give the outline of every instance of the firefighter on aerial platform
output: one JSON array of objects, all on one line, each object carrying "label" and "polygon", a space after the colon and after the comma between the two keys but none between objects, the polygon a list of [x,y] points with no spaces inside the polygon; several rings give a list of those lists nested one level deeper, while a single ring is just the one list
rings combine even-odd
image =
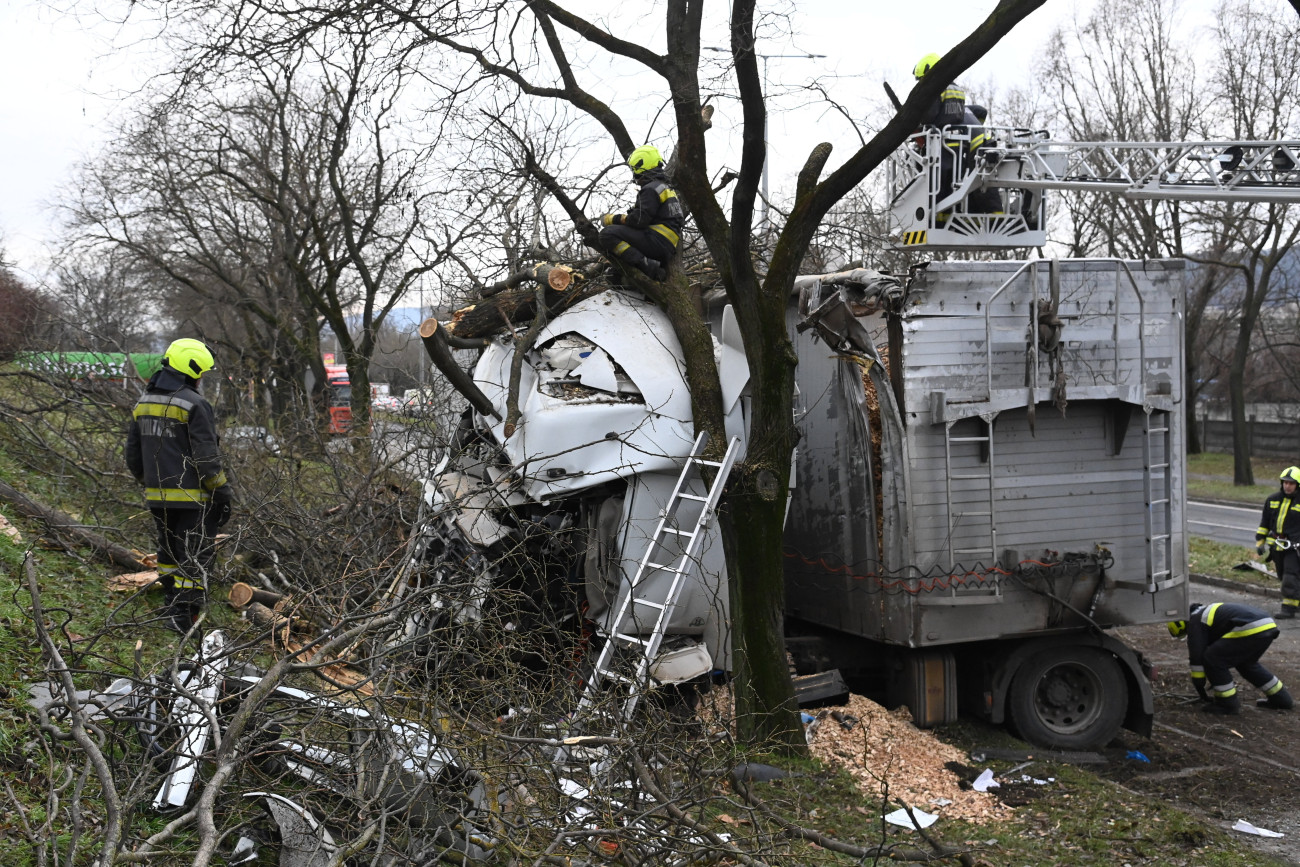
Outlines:
[{"label": "firefighter on aerial platform", "polygon": [[684,211],[675,191],[669,184],[660,153],[653,145],[643,145],[632,151],[627,162],[640,189],[635,203],[627,214],[604,214],[597,242],[600,248],[606,255],[635,267],[654,280],[663,281],[667,276],[665,268],[677,251],[684,222]]},{"label": "firefighter on aerial platform", "polygon": [[[979,125],[986,121],[988,112],[983,106],[967,104],[966,92],[959,84],[951,83],[941,93],[936,101],[922,118],[922,130],[932,127],[942,130],[946,127],[956,136],[950,138],[944,135],[941,159],[940,186],[935,200],[946,198],[952,191],[954,179],[961,177],[975,165],[976,153],[986,140],[985,130]],[[974,213],[1002,213],[1001,195],[995,188],[983,188],[973,192],[966,203],[968,211]],[[940,60],[939,54],[930,53],[920,59],[912,71],[918,84]],[[924,149],[924,139],[920,138],[919,146]],[[946,220],[947,212],[937,216]]]},{"label": "firefighter on aerial platform", "polygon": [[1266,500],[1256,534],[1258,555],[1272,561],[1281,579],[1282,605],[1275,617],[1287,619],[1295,618],[1300,607],[1300,554],[1295,546],[1300,543],[1300,498],[1297,494],[1297,488],[1300,484],[1300,467],[1292,466],[1282,471],[1279,478],[1281,490]]},{"label": "firefighter on aerial platform", "polygon": [[1167,629],[1174,638],[1187,637],[1192,682],[1201,698],[1210,703],[1205,710],[1227,714],[1238,714],[1241,710],[1241,700],[1230,670],[1234,668],[1247,680],[1263,692],[1266,697],[1257,701],[1257,706],[1285,710],[1293,708],[1293,698],[1281,681],[1258,662],[1279,633],[1277,625],[1264,611],[1245,605],[1230,603],[1194,604],[1190,606],[1189,619],[1170,622]]},{"label": "firefighter on aerial platform", "polygon": [[168,625],[183,635],[190,630],[205,604],[207,580],[214,562],[214,533],[230,519],[234,492],[221,465],[214,412],[198,390],[202,375],[216,366],[213,355],[203,342],[184,337],[171,342],[163,358],[163,366],[154,375],[134,408],[125,446],[125,463],[134,477],[145,489],[145,499],[153,516],[158,538],[157,569],[165,600]]}]

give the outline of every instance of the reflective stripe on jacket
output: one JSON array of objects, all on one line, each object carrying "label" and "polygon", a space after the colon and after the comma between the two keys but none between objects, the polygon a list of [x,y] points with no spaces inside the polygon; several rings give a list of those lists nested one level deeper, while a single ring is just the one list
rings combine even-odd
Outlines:
[{"label": "reflective stripe on jacket", "polygon": [[1263,508],[1259,527],[1256,532],[1256,538],[1261,539],[1267,536],[1276,536],[1300,543],[1300,492],[1293,498],[1280,491],[1267,498]]},{"label": "reflective stripe on jacket", "polygon": [[1204,654],[1207,647],[1217,641],[1245,638],[1278,630],[1274,620],[1265,612],[1247,605],[1232,603],[1214,603],[1203,608],[1187,621],[1188,650],[1191,675],[1194,680],[1205,678],[1204,665]]},{"label": "reflective stripe on jacket", "polygon": [[634,205],[620,222],[632,228],[652,230],[664,237],[675,247],[679,244],[681,232],[685,222],[684,211],[676,192],[667,184],[667,177],[660,168],[643,173],[638,179],[641,187]]},{"label": "reflective stripe on jacket", "polygon": [[214,413],[211,407],[182,374],[163,368],[151,379],[146,392],[136,404],[128,431],[124,457],[130,473],[145,487],[145,499],[151,507],[199,508],[209,501],[212,491],[226,484],[227,479],[221,465]]}]

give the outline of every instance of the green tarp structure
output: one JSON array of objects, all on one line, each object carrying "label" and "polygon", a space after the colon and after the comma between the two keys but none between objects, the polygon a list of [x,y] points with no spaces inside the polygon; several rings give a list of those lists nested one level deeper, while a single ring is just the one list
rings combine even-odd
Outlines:
[{"label": "green tarp structure", "polygon": [[21,366],[34,371],[76,379],[99,379],[125,382],[131,379],[146,381],[161,367],[162,353],[52,352],[34,352],[20,354],[15,360]]}]

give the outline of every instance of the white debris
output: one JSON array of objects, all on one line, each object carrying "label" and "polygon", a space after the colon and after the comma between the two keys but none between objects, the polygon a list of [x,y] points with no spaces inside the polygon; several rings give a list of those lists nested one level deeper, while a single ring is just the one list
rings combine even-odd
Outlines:
[{"label": "white debris", "polygon": [[1257,827],[1243,819],[1238,819],[1232,827],[1235,830],[1263,837],[1280,838],[1286,835],[1279,832]]},{"label": "white debris", "polygon": [[1001,785],[994,779],[994,775],[992,769],[985,769],[972,784],[972,788],[976,791],[982,792],[986,792],[991,788],[997,788]]},{"label": "white debris", "polygon": [[[885,821],[898,826],[917,830],[927,828],[938,820],[938,815],[930,814],[918,809],[913,809],[910,817],[906,810],[899,809],[884,816]],[[915,817],[915,824],[914,824],[911,817]]]}]

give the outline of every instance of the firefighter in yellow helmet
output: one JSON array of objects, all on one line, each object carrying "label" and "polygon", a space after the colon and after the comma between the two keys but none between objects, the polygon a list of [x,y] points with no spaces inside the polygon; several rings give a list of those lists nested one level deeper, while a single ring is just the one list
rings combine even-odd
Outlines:
[{"label": "firefighter in yellow helmet", "polygon": [[642,145],[631,152],[627,162],[640,189],[634,204],[626,214],[605,214],[597,240],[598,246],[608,256],[634,266],[655,281],[666,280],[666,266],[677,252],[684,223],[684,211],[676,192],[669,184],[658,149],[650,145]]},{"label": "firefighter in yellow helmet", "polygon": [[207,580],[214,562],[213,542],[216,530],[230,519],[234,492],[222,467],[214,411],[198,390],[201,377],[216,366],[213,355],[203,342],[188,337],[173,341],[166,350],[161,368],[154,375],[134,408],[125,446],[125,463],[132,474],[142,486],[158,535],[157,567],[167,606],[168,625],[182,634],[188,633],[205,604]]},{"label": "firefighter in yellow helmet", "polygon": [[1257,706],[1289,711],[1294,705],[1292,697],[1281,681],[1260,663],[1260,659],[1279,634],[1279,628],[1266,612],[1246,605],[1230,603],[1192,603],[1187,621],[1174,621],[1168,624],[1169,633],[1176,638],[1186,637],[1192,681],[1200,697],[1209,703],[1205,710],[1227,714],[1238,714],[1241,710],[1241,700],[1231,673],[1234,668],[1244,678],[1263,692],[1265,698],[1257,699]]},{"label": "firefighter in yellow helmet", "polygon": [[[945,139],[941,163],[940,200],[950,194],[955,181],[965,175],[974,165],[975,154],[985,141],[985,130],[980,126],[987,118],[987,109],[982,106],[968,104],[966,91],[959,84],[951,83],[940,94],[936,101],[922,118],[921,127],[949,128],[955,137]],[[972,192],[967,203],[968,211],[974,213],[1002,213],[1001,195],[995,188],[987,187]],[[941,59],[938,54],[930,53],[919,59],[913,70],[914,79],[919,83]]]},{"label": "firefighter in yellow helmet", "polygon": [[1282,604],[1275,617],[1292,620],[1300,609],[1300,554],[1295,546],[1300,543],[1300,495],[1296,494],[1300,482],[1300,467],[1290,466],[1280,473],[1280,490],[1265,501],[1259,526],[1256,532],[1257,553],[1271,561],[1281,579]]}]

